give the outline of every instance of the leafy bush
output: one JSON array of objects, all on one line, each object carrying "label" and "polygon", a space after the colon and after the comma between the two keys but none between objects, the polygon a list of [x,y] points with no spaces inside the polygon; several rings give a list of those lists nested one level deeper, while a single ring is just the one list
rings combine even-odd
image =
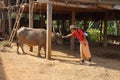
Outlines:
[{"label": "leafy bush", "polygon": [[2,41],[1,43],[0,41],[0,45],[6,47],[10,47],[10,45],[8,41]]},{"label": "leafy bush", "polygon": [[100,40],[100,31],[98,29],[94,29],[90,28],[86,31],[88,32],[88,37],[90,41],[94,41],[99,42]]}]

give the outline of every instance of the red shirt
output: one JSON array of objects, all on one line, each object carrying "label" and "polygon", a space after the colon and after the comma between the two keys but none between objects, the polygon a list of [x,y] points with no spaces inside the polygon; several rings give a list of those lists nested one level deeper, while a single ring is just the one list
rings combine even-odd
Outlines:
[{"label": "red shirt", "polygon": [[78,29],[76,31],[72,33],[72,36],[76,36],[79,41],[83,41],[84,39],[84,32],[82,30]]}]

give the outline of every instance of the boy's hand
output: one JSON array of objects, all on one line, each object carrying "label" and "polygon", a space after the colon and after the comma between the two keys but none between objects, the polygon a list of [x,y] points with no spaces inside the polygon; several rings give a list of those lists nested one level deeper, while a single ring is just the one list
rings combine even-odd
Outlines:
[{"label": "boy's hand", "polygon": [[62,36],[62,38],[67,38],[64,36]]}]

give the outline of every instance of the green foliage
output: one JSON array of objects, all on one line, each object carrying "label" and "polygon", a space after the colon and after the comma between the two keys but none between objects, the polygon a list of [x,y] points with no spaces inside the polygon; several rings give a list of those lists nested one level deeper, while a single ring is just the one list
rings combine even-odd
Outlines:
[{"label": "green foliage", "polygon": [[89,28],[87,31],[89,35],[88,36],[89,40],[92,41],[96,41],[96,42],[100,41],[100,31],[97,29],[95,29]]},{"label": "green foliage", "polygon": [[84,27],[84,22],[82,21],[76,21],[76,27],[83,29]]},{"label": "green foliage", "polygon": [[[16,19],[16,18],[18,14],[16,12],[12,12],[11,17],[12,15],[12,19]],[[24,14],[23,13],[21,17],[24,17],[26,15]]]},{"label": "green foliage", "polygon": [[0,41],[0,45],[6,47],[10,47],[9,42],[7,41],[2,41],[1,43]]},{"label": "green foliage", "polygon": [[116,22],[114,21],[108,21],[107,33],[113,35],[117,35],[117,33]]}]

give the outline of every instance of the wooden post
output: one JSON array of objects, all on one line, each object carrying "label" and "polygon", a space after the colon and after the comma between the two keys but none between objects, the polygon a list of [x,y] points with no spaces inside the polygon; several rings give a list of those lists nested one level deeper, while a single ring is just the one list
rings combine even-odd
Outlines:
[{"label": "wooden post", "polygon": [[[73,51],[75,47],[74,41],[75,43],[74,37],[71,37],[71,41],[70,50]],[[73,9],[72,14],[72,25],[75,25],[75,11]]]},{"label": "wooden post", "polygon": [[44,27],[43,23],[44,25],[43,14],[41,12],[40,16],[41,14],[40,21],[40,27],[43,28]]},{"label": "wooden post", "polygon": [[18,5],[20,1],[21,0],[16,0],[16,5]]},{"label": "wooden post", "polygon": [[88,28],[87,24],[87,20],[84,20],[84,30],[85,32]]},{"label": "wooden post", "polygon": [[104,39],[103,46],[103,47],[107,47],[107,21],[108,13],[106,13],[106,15],[104,23],[104,38],[103,41]]},{"label": "wooden post", "polygon": [[60,21],[58,19],[57,21],[57,27],[61,26],[60,25]]},{"label": "wooden post", "polygon": [[116,21],[117,27],[117,35],[120,36],[120,21],[118,21],[120,20]]},{"label": "wooden post", "polygon": [[[33,8],[31,0],[29,0],[29,27],[32,28],[33,28]],[[30,51],[33,52],[33,48],[34,47],[30,46]]]},{"label": "wooden post", "polygon": [[46,43],[47,41],[46,46],[46,59],[50,59],[51,57],[51,35],[52,21],[52,5],[50,1],[48,0],[47,7],[47,39]]},{"label": "wooden post", "polygon": [[2,12],[2,36],[6,35],[5,34],[5,19],[4,12]]},{"label": "wooden post", "polygon": [[29,27],[32,28],[33,28],[33,8],[31,0],[29,0]]},{"label": "wooden post", "polygon": [[8,13],[9,25],[9,34],[11,34],[12,27],[12,23],[11,14],[11,9],[9,4]]},{"label": "wooden post", "polygon": [[23,13],[25,14],[25,25],[28,25],[27,18],[27,12]]},{"label": "wooden post", "polygon": [[[0,33],[3,33],[2,32],[2,24],[1,26],[2,21],[0,17]],[[1,15],[0,14],[0,16],[1,16]],[[0,35],[1,37],[1,34]]]},{"label": "wooden post", "polygon": [[100,31],[100,42],[102,42],[102,29],[103,21],[101,19]]},{"label": "wooden post", "polygon": [[63,20],[63,26],[61,26],[61,34],[65,32],[66,28],[65,30],[65,20]]},{"label": "wooden post", "polygon": [[[16,5],[19,5],[20,0],[16,0]],[[18,14],[20,7],[17,7],[16,14]],[[18,25],[18,30],[20,27],[20,22],[19,20],[17,27]]]}]

